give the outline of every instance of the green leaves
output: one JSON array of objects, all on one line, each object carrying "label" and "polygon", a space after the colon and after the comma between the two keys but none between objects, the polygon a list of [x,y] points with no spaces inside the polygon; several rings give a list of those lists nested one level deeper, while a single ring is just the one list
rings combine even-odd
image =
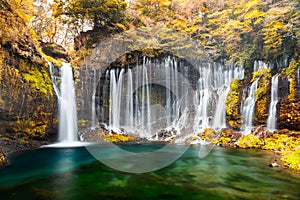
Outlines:
[{"label": "green leaves", "polygon": [[23,74],[23,78],[26,82],[30,83],[30,86],[33,90],[34,91],[40,92],[46,94],[50,94],[48,95],[52,96],[52,90],[51,79],[49,76],[47,71],[43,70],[40,71],[36,69]]}]

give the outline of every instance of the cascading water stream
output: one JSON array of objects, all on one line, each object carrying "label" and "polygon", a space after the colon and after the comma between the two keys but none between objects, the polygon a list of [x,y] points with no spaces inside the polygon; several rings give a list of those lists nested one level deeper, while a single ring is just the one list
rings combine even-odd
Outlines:
[{"label": "cascading water stream", "polygon": [[253,118],[255,110],[255,106],[256,100],[255,93],[257,89],[259,79],[256,79],[252,84],[250,88],[249,94],[245,101],[243,105],[242,111],[242,115],[244,119],[243,128],[243,132],[242,130],[243,135],[250,134],[253,127],[252,122],[253,124]]},{"label": "cascading water stream", "polygon": [[[189,89],[185,85],[192,79],[191,74],[191,68],[189,68],[172,56],[168,56],[160,61],[154,61],[144,56],[141,64],[137,64],[135,68],[115,68],[109,69],[104,73],[106,78],[109,82],[106,93],[108,97],[107,101],[108,109],[107,122],[104,117],[100,116],[102,123],[107,123],[109,129],[118,132],[136,133],[140,136],[150,139],[161,129],[169,131],[175,130],[179,131],[186,126],[186,123],[190,123],[189,120],[194,120],[189,131],[190,133],[202,131],[209,127],[219,129],[226,127],[225,108],[226,97],[230,88],[230,84],[233,79],[244,79],[244,70],[243,66],[239,66],[231,65],[227,67],[223,65],[215,63],[200,63],[195,70],[193,75],[198,75],[193,93],[188,93]],[[192,111],[194,115],[192,118],[187,117]]]},{"label": "cascading water stream", "polygon": [[260,60],[256,60],[255,62],[254,60],[254,64],[253,68],[254,72],[259,70],[260,69],[268,69],[269,68],[269,64],[264,62]]},{"label": "cascading water stream", "polygon": [[215,112],[215,115],[213,123],[213,128],[216,129],[226,128],[226,111],[225,109],[226,97],[230,89],[229,87],[225,88],[223,89],[225,90],[220,91],[220,93],[218,101]]},{"label": "cascading water stream", "polygon": [[[59,110],[59,134],[58,143],[70,143],[78,141],[77,128],[77,111],[75,97],[74,83],[72,69],[69,63],[64,63],[60,68],[60,78],[54,76],[54,68],[53,64],[49,63],[49,67],[52,80],[53,86],[58,98]],[[60,83],[58,83],[57,79],[60,79]]]},{"label": "cascading water stream", "polygon": [[[109,113],[108,120],[108,129],[118,132],[123,131],[131,133],[136,133],[140,136],[150,139],[161,128],[167,129],[176,128],[179,121],[181,116],[180,113],[182,97],[176,95],[175,93],[180,93],[182,90],[187,91],[183,85],[178,84],[178,75],[176,62],[171,57],[167,57],[160,63],[151,63],[150,59],[144,57],[142,63],[137,65],[135,68],[114,68],[108,70],[104,73],[109,74],[109,87],[107,91],[109,99],[107,100]],[[156,73],[160,77],[154,76],[157,80],[152,80],[152,73]],[[152,91],[152,87],[154,87],[154,91]]]},{"label": "cascading water stream", "polygon": [[91,108],[91,128],[94,129],[95,129],[96,125],[96,119],[95,104],[95,97],[96,93],[97,81],[96,83],[97,78],[96,78],[97,76],[95,68],[93,71],[93,90],[92,95],[93,93],[92,97]]},{"label": "cascading water stream", "polygon": [[276,129],[276,106],[278,102],[278,75],[276,75],[272,77],[271,84],[271,101],[269,111],[269,115],[267,121],[267,126],[268,130],[273,131],[277,130]]},{"label": "cascading water stream", "polygon": [[209,127],[208,114],[208,107],[210,91],[209,90],[210,83],[208,78],[211,76],[211,71],[209,70],[209,66],[199,66],[200,77],[197,84],[197,89],[195,95],[195,103],[194,101],[195,107],[195,114],[194,129],[198,131],[203,131],[205,127]]},{"label": "cascading water stream", "polygon": [[[243,66],[236,66],[232,64],[228,67],[217,63],[210,64],[205,64],[199,65],[200,78],[198,79],[197,89],[195,93],[195,117],[194,126],[195,132],[202,132],[206,128],[210,127],[216,129],[226,128],[226,114],[225,107],[226,97],[230,89],[230,84],[233,79],[240,79],[240,80],[244,78],[244,70]],[[214,119],[211,123],[210,119]]]}]

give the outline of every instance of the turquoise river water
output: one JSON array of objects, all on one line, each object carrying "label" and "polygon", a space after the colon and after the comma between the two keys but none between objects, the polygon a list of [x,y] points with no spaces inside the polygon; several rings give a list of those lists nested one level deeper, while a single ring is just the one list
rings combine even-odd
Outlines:
[{"label": "turquoise river water", "polygon": [[[84,147],[68,148],[42,148],[9,157],[10,166],[0,170],[0,200],[13,199],[136,199],[203,199],[207,200],[236,199],[253,199],[257,200],[278,199],[300,199],[300,174],[291,171],[278,168],[271,168],[267,165],[274,160],[272,153],[263,151],[219,148],[214,148],[203,160],[198,157],[199,146],[193,144],[179,160],[164,168],[153,172],[141,174],[133,174],[117,171],[106,166],[94,158]],[[158,148],[156,144],[121,146],[132,151],[152,151]]]}]

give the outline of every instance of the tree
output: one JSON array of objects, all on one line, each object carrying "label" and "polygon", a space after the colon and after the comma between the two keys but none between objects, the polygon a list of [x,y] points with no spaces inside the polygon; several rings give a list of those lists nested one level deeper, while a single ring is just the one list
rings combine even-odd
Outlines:
[{"label": "tree", "polygon": [[297,39],[299,42],[299,38],[297,38],[297,31],[299,27],[299,8],[299,1],[294,1],[286,2],[284,1],[277,4],[276,6],[272,7],[267,11],[263,29],[262,28],[264,39],[264,51],[266,56],[270,57],[275,58],[284,54],[289,54],[293,53],[294,49],[296,49]]},{"label": "tree", "polygon": [[25,22],[25,23],[29,23],[33,16],[34,11],[33,0],[10,0],[12,1],[7,1],[10,5],[13,11],[17,13]]},{"label": "tree", "polygon": [[53,5],[56,17],[63,15],[68,17],[67,23],[82,25],[84,24],[85,20],[91,21],[93,24],[93,29],[97,29],[118,24],[124,25],[126,24],[125,15],[125,11],[127,4],[124,0],[68,0],[70,1],[55,0],[55,2]]}]

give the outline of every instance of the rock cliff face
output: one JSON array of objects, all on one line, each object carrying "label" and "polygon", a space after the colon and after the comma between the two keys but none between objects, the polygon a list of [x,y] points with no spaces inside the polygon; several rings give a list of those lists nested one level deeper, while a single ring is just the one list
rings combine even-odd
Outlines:
[{"label": "rock cliff face", "polygon": [[[47,63],[37,49],[37,42],[30,28],[26,27],[21,18],[9,8],[9,3],[1,5],[0,17],[2,20],[1,25],[6,25],[10,29],[6,32],[0,32],[0,125],[0,140],[2,144],[13,140],[26,143],[30,139],[36,139],[41,140],[48,139],[54,131],[57,123],[56,114],[57,102],[53,90],[50,76],[49,75]],[[9,30],[15,30],[16,36],[12,35],[13,31]]]},{"label": "rock cliff face", "polygon": [[[241,107],[251,84],[254,80],[258,79],[258,86],[255,95],[256,100],[255,107],[255,113],[253,119],[253,124],[256,126],[266,126],[269,113],[269,108],[271,101],[271,80],[273,75],[278,74],[279,79],[278,86],[278,103],[276,107],[277,129],[286,129],[298,131],[300,130],[300,72],[300,67],[298,59],[294,58],[286,67],[282,64],[280,68],[274,67],[272,70],[268,69],[261,69],[257,71],[249,73],[245,73],[245,79],[241,81],[237,80],[233,81],[230,86],[231,89],[227,96],[226,107],[226,117],[229,127],[238,130],[241,128],[243,118],[241,115]],[[252,68],[252,64],[249,68]]]},{"label": "rock cliff face", "polygon": [[300,70],[300,66],[298,66],[294,72],[287,76],[283,78],[281,83],[278,84],[281,85],[281,90],[282,96],[280,96],[280,99],[279,104],[277,107],[279,108],[278,119],[278,124],[279,128],[285,128],[287,129],[300,131],[300,76],[299,72]]}]

